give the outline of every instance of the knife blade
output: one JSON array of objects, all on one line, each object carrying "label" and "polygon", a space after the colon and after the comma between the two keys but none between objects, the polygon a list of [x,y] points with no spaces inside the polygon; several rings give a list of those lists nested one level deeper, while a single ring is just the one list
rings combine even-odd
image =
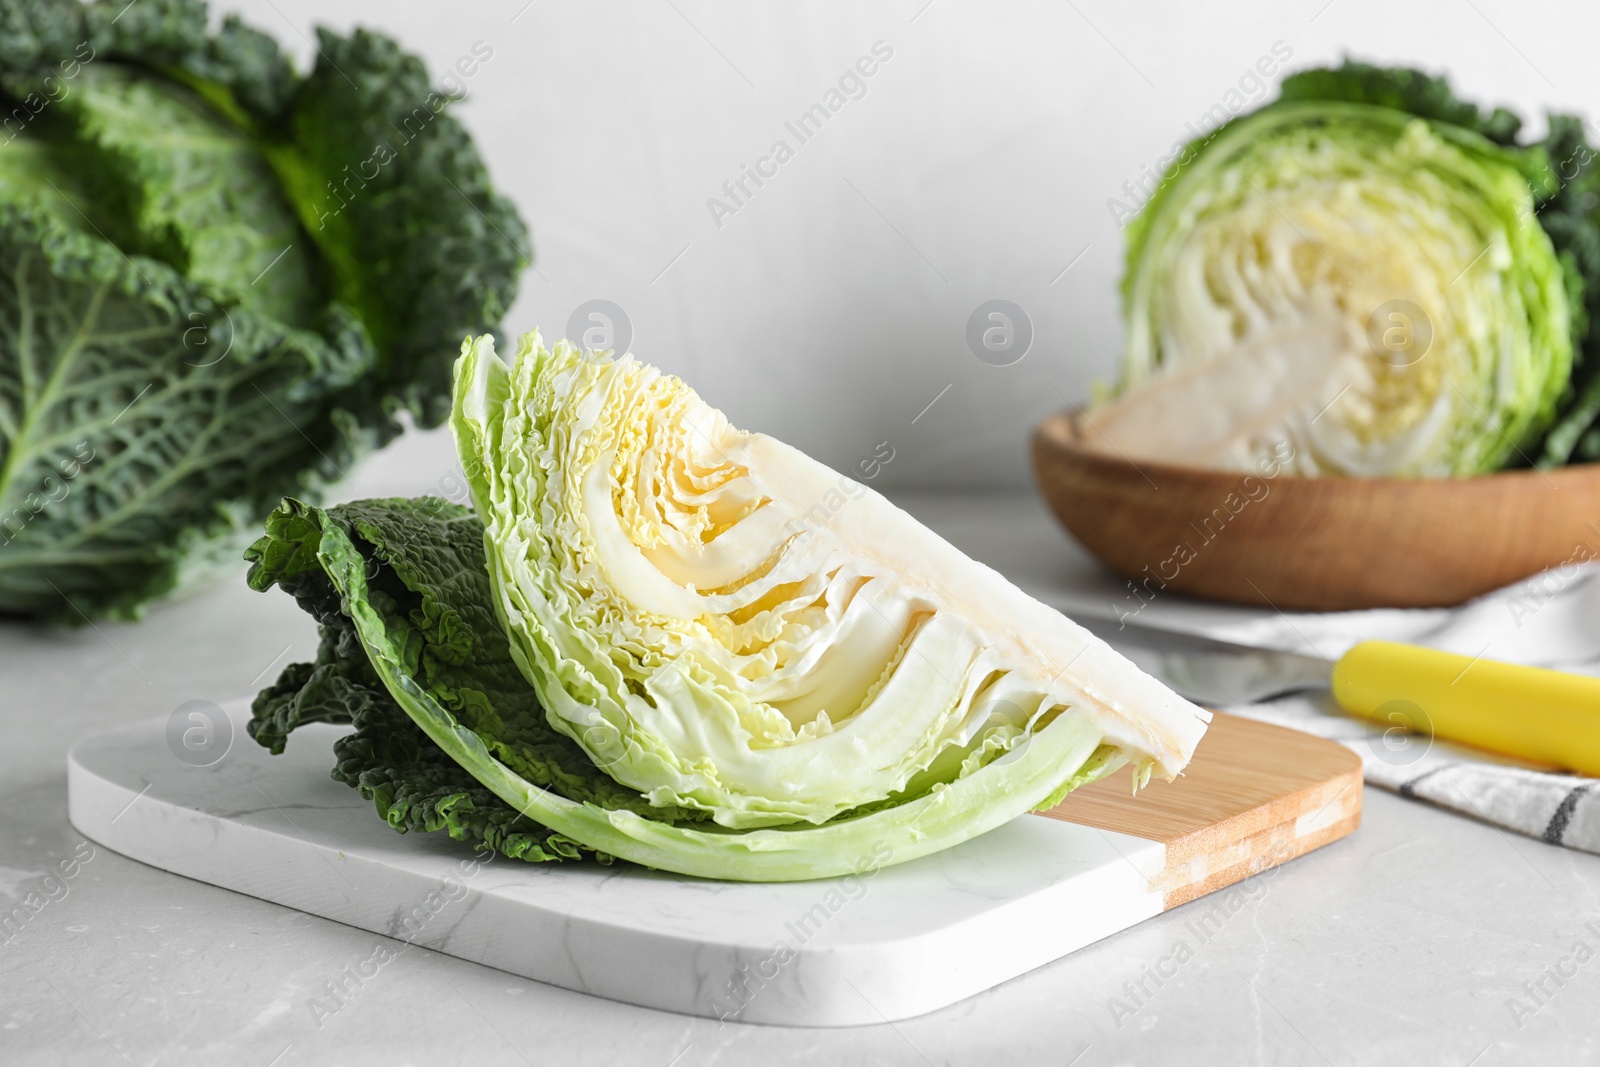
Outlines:
[{"label": "knife blade", "polygon": [[1072,620],[1102,639],[1141,668],[1187,699],[1208,706],[1253,703],[1292,693],[1330,688],[1332,662],[1318,657],[1257,648],[1193,634],[1093,616],[1075,615]]},{"label": "knife blade", "polygon": [[1359,641],[1334,663],[1316,656],[1260,649],[1202,636],[1094,616],[1075,616],[1074,620],[1186,698],[1211,707],[1260,701],[1297,692],[1331,689],[1334,701],[1346,712],[1388,728],[1402,728],[1542,764],[1600,777],[1600,678],[1466,656],[1425,647],[1378,640]]}]

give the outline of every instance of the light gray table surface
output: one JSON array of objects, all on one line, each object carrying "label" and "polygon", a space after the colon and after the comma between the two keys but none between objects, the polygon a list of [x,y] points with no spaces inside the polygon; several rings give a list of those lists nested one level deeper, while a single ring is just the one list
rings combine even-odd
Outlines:
[{"label": "light gray table surface", "polygon": [[[0,948],[0,1064],[227,1064],[231,1067],[310,1064],[736,1064],[909,1064],[1378,1063],[1475,1065],[1594,1062],[1600,1055],[1593,1009],[1600,985],[1600,857],[1562,850],[1368,788],[1364,825],[1354,836],[1219,895],[1186,905],[949,1009],[895,1025],[833,1030],[766,1028],[672,1015],[580,995],[417,948],[388,965],[335,1015],[317,1021],[308,1004],[326,981],[370,956],[381,937],[162,872],[98,847],[59,894]],[[282,593],[252,594],[238,578],[150,611],[144,621],[53,631],[0,623],[0,908],[12,909],[84,841],[66,820],[65,755],[75,741],[102,728],[170,712],[187,699],[236,700],[270,680],[282,664],[313,655],[315,627]],[[1117,595],[1120,584],[1091,565],[1031,497],[901,497],[902,503],[960,545],[1033,590],[1091,608]],[[359,487],[388,493],[426,485],[402,452]],[[1151,609],[1188,614],[1237,611],[1173,601]],[[1220,901],[1225,909],[1203,942],[1195,923]]]}]

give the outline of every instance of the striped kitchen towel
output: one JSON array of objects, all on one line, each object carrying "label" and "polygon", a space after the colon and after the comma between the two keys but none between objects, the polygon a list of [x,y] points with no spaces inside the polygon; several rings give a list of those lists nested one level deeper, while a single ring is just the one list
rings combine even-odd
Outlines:
[{"label": "striped kitchen towel", "polygon": [[[1381,610],[1273,616],[1206,626],[1208,636],[1250,645],[1336,658],[1360,640],[1376,638],[1416,643],[1468,655],[1600,676],[1600,562],[1557,568],[1453,609]],[[1327,693],[1296,695],[1229,711],[1314,733],[1343,743],[1362,756],[1365,781],[1405,797],[1423,800],[1553,844],[1600,854],[1600,779],[1571,775],[1349,717],[1339,712]]]}]

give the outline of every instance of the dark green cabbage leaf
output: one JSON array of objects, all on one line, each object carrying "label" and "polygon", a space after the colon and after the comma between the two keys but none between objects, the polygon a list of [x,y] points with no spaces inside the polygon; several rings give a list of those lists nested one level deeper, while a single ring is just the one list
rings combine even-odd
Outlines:
[{"label": "dark green cabbage leaf", "polygon": [[[334,779],[359,789],[398,830],[446,830],[453,838],[531,862],[575,857],[596,851],[518,814],[427,737],[395,700],[371,662],[345,601],[356,596],[377,613],[401,654],[405,676],[486,743],[491,753],[527,781],[572,800],[672,823],[701,822],[705,813],[653,806],[597,769],[574,741],[554,730],[512,658],[509,643],[495,616],[483,543],[483,525],[471,510],[436,498],[362,501],[321,510],[290,500],[268,518],[266,534],[249,549],[251,586],[262,591],[277,585],[318,621],[321,640],[315,662],[292,664],[254,700],[250,736],[274,753],[282,752],[293,729],[311,722],[355,724],[356,731],[336,741]],[[359,554],[364,591],[340,591],[321,556],[341,549]]]},{"label": "dark green cabbage leaf", "polygon": [[315,66],[301,77],[269,38],[229,16],[212,32],[201,0],[24,1],[0,8],[0,613],[72,621],[101,616],[125,617],[223,557],[285,495],[313,496],[399,432],[401,412],[432,426],[448,412],[451,363],[463,335],[495,328],[514,296],[519,272],[531,257],[525,228],[508,201],[493,192],[479,154],[418,61],[383,36],[359,29],[348,37],[320,31]]}]

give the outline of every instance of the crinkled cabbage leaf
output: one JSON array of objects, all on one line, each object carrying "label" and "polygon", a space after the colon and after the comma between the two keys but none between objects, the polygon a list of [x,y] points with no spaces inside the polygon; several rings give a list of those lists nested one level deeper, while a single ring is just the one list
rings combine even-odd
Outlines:
[{"label": "crinkled cabbage leaf", "polygon": [[229,16],[212,29],[200,0],[17,0],[0,14],[0,399],[0,613],[68,620],[130,615],[239,542],[286,494],[312,494],[400,431],[399,412],[436,424],[448,409],[451,358],[464,335],[495,328],[529,255],[525,230],[508,201],[492,192],[478,152],[417,59],[381,35],[320,33],[314,67],[299,76],[271,39]]}]

